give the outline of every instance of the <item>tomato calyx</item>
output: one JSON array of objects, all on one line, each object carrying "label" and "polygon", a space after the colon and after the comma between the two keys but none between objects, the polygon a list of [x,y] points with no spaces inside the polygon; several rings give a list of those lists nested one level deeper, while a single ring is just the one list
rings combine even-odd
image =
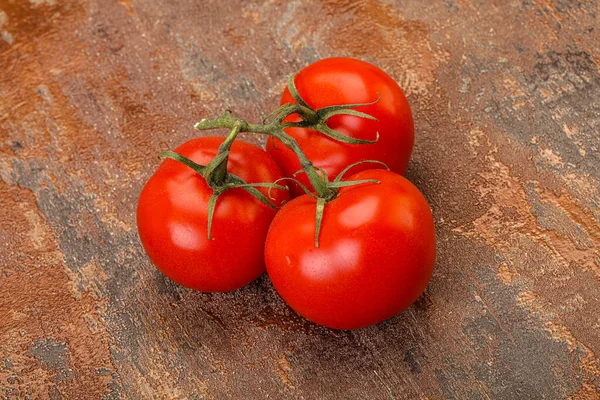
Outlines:
[{"label": "tomato calyx", "polygon": [[342,181],[343,176],[351,169],[355,166],[365,163],[375,163],[383,165],[387,169],[389,169],[386,164],[376,160],[366,160],[353,163],[340,172],[332,182],[329,182],[326,172],[322,169],[320,169],[322,173],[322,177],[326,185],[334,194],[327,197],[318,197],[316,204],[316,213],[315,218],[316,222],[315,229],[315,247],[319,249],[319,239],[323,216],[326,204],[335,199],[338,195],[340,188],[369,183],[379,184],[380,181],[372,179]]},{"label": "tomato calyx", "polygon": [[[327,120],[334,115],[350,115],[375,121],[379,121],[371,115],[355,110],[354,108],[376,104],[380,99],[379,93],[377,93],[377,99],[371,102],[328,106],[316,110],[309,106],[303,99],[296,88],[295,82],[296,74],[288,78],[288,89],[292,97],[302,106],[305,113],[302,117],[302,121],[298,122],[288,122],[282,125],[284,129],[292,127],[310,128],[317,131],[330,138],[343,143],[354,144],[371,144],[377,142],[379,138],[378,131],[374,140],[357,139],[339,132],[330,128],[327,124]],[[279,109],[286,107],[284,105]]]},{"label": "tomato calyx", "polygon": [[272,208],[278,208],[256,187],[265,187],[270,189],[289,190],[284,186],[269,182],[247,183],[240,177],[227,171],[227,165],[232,144],[246,122],[237,119],[230,133],[219,147],[217,154],[206,166],[201,165],[182,155],[171,151],[160,152],[159,157],[172,159],[185,165],[193,170],[205,179],[206,183],[213,191],[207,205],[208,211],[208,220],[207,235],[209,240],[213,240],[211,233],[212,223],[217,201],[220,195],[228,190],[233,189],[240,188],[245,190],[266,205]]},{"label": "tomato calyx", "polygon": [[[294,178],[286,177],[278,179],[274,183],[286,180],[292,180],[302,188],[305,193],[316,200],[315,229],[315,247],[319,249],[319,239],[325,207],[328,203],[332,201],[338,196],[340,188],[354,186],[362,184],[371,183],[379,184],[380,181],[373,179],[356,180],[342,181],[343,177],[355,166],[366,163],[373,163],[383,165],[385,169],[389,170],[388,166],[383,162],[376,160],[364,160],[352,164],[348,166],[338,174],[334,180],[330,182],[325,170],[318,167],[314,167],[320,172],[319,177],[321,184],[327,188],[328,192],[323,196],[314,193],[298,180]],[[298,170],[294,175],[294,177],[303,172],[303,170]],[[270,194],[271,189],[268,190]]]}]

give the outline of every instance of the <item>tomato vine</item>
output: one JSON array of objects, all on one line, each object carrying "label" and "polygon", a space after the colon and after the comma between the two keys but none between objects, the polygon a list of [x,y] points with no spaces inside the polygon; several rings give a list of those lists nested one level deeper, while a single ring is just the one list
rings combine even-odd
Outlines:
[{"label": "tomato vine", "polygon": [[[377,323],[393,316],[412,304],[423,292],[431,276],[435,261],[435,233],[433,216],[425,198],[414,185],[401,175],[405,172],[414,142],[414,127],[411,110],[401,88],[388,74],[369,63],[347,58],[330,58],[313,63],[289,79],[278,108],[256,125],[227,111],[215,118],[204,118],[195,125],[196,130],[229,129],[227,136],[201,136],[159,156],[166,159],[145,185],[138,202],[137,221],[142,245],[157,268],[174,281],[197,290],[215,292],[234,290],[250,283],[266,270],[277,292],[298,313],[319,324],[338,329],[355,329]],[[266,150],[237,139],[242,132],[267,136]],[[372,168],[367,163],[379,164]]]},{"label": "tomato vine", "polygon": [[[294,137],[285,132],[286,128],[299,127],[313,129],[334,140],[349,144],[374,144],[379,138],[379,134],[372,140],[359,139],[348,136],[327,126],[328,119],[337,115],[348,115],[377,121],[375,117],[357,110],[353,108],[376,104],[380,99],[380,95],[373,102],[329,106],[313,110],[303,99],[295,86],[295,74],[288,79],[288,89],[297,103],[284,104],[263,119],[263,124],[253,124],[232,115],[231,111],[226,111],[216,119],[203,119],[193,126],[198,130],[209,130],[223,128],[231,129],[230,133],[221,145],[215,158],[206,166],[200,165],[185,157],[172,151],[161,152],[159,156],[173,159],[193,169],[201,175],[213,190],[208,206],[208,234],[209,240],[217,198],[228,189],[242,188],[270,207],[276,207],[255,187],[286,189],[276,183],[256,183],[248,184],[236,176],[227,172],[227,164],[230,148],[239,133],[244,132],[267,135],[278,140],[294,152],[300,163],[302,169],[296,173],[304,172],[315,190],[316,195],[294,178],[283,178],[294,181],[304,188],[306,193],[317,198],[316,213],[315,247],[319,247],[319,236],[325,205],[329,201],[336,197],[338,188],[365,183],[379,183],[374,180],[348,181],[341,182],[341,178],[351,167],[372,160],[367,160],[352,164],[338,175],[334,181],[330,182],[324,169],[316,167],[306,155]],[[301,121],[289,122],[284,121],[292,114],[299,116]]]}]

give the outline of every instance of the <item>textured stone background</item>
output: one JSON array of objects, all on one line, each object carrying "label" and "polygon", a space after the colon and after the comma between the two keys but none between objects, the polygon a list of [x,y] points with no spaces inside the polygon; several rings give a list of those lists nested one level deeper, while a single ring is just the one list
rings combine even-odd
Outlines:
[{"label": "textured stone background", "polygon": [[[530,399],[600,399],[600,133],[600,5],[595,0],[296,1],[96,0],[0,0],[0,398],[100,399],[199,398],[347,399]],[[265,276],[244,289],[229,294],[203,294],[180,288],[158,273],[144,254],[137,237],[134,214],[140,188],[159,163],[156,154],[195,135],[192,124],[227,107],[255,121],[275,107],[287,76],[314,60],[335,55],[353,56],[375,63],[388,72],[404,87],[415,114],[417,139],[408,174],[431,202],[437,225],[439,258],[429,289],[413,307],[390,321],[352,333],[328,330],[303,320],[284,305]]]}]

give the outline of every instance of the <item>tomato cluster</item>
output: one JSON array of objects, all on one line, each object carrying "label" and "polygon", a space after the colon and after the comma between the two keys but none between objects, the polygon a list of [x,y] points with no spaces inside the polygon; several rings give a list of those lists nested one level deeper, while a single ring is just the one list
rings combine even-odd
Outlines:
[{"label": "tomato cluster", "polygon": [[[164,161],[143,189],[138,203],[137,220],[141,242],[156,267],[177,283],[201,291],[229,291],[250,283],[266,269],[275,288],[286,303],[301,315],[317,323],[336,329],[355,329],[378,323],[395,315],[411,305],[423,292],[431,276],[435,260],[435,234],[432,214],[426,200],[416,187],[403,177],[412,149],[414,137],[412,116],[407,100],[397,83],[380,69],[366,62],[347,58],[332,58],[316,62],[298,73],[284,92],[273,122],[263,125],[252,125],[226,114],[215,120],[204,120],[197,124],[197,129],[233,128],[229,137],[204,137],[192,140],[177,148],[171,159]],[[266,150],[234,139],[239,131],[269,134]],[[289,194],[279,183],[289,182]]]}]

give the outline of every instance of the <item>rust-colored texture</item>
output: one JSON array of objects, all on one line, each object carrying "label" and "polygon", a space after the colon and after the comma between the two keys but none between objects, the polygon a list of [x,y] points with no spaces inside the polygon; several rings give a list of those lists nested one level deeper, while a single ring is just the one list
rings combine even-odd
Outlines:
[{"label": "rust-colored texture", "polygon": [[[594,0],[469,1],[465,0],[308,1],[0,0],[0,398],[60,399],[404,399],[596,399],[600,397],[600,4]],[[265,275],[244,289],[225,294],[203,294],[181,288],[159,274],[142,251],[135,227],[136,200],[143,184],[160,162],[156,155],[196,135],[193,123],[229,108],[255,122],[275,107],[288,76],[314,60],[337,55],[360,57],[388,71],[406,91],[416,120],[416,145],[407,176],[422,190],[433,208],[439,237],[436,270],[427,291],[415,305],[397,317],[376,326],[352,332],[331,331],[301,319],[282,302]]]}]

